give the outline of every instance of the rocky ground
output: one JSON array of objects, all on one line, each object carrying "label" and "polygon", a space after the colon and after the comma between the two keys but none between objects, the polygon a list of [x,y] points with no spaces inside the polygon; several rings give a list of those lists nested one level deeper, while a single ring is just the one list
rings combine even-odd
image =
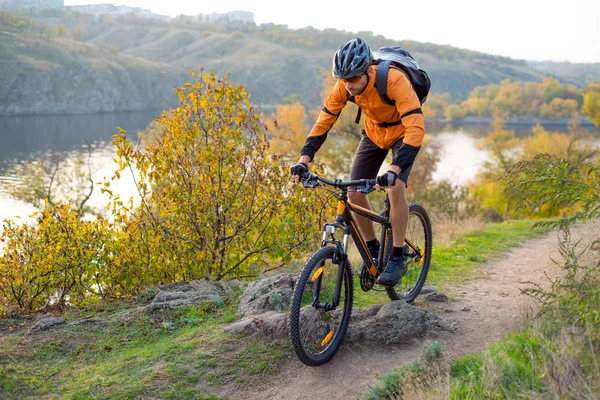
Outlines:
[{"label": "rocky ground", "polygon": [[[447,358],[451,359],[479,351],[523,325],[532,314],[535,304],[532,298],[522,293],[523,289],[530,287],[535,283],[547,287],[550,278],[557,276],[560,272],[560,266],[555,262],[560,260],[557,232],[550,232],[539,238],[530,240],[493,261],[488,262],[485,268],[473,279],[448,293],[449,301],[417,301],[415,307],[434,316],[427,319],[432,325],[427,325],[421,333],[400,342],[388,342],[366,339],[364,335],[357,340],[349,340],[344,343],[332,361],[320,367],[307,367],[292,355],[281,367],[280,372],[256,384],[254,388],[224,387],[222,394],[232,399],[356,399],[368,386],[377,382],[378,377],[391,371],[395,366],[416,359],[420,344],[427,338],[441,341]],[[580,247],[599,237],[599,228],[593,224],[579,227],[573,231],[573,242],[582,239]],[[364,318],[353,316],[352,326],[361,325]],[[405,307],[396,307],[401,313]]]},{"label": "rocky ground", "polygon": [[[330,362],[320,367],[308,367],[301,363],[291,351],[276,373],[253,378],[250,384],[231,381],[215,388],[219,395],[229,399],[354,399],[382,376],[403,363],[416,359],[420,345],[427,339],[440,341],[449,360],[480,351],[526,323],[533,314],[536,302],[521,291],[535,284],[545,286],[561,272],[558,233],[550,232],[487,262],[477,275],[445,293],[441,293],[431,286],[427,286],[412,306],[400,301],[371,305],[362,310],[354,309],[344,343]],[[286,310],[289,306],[297,276],[293,274],[283,274],[250,283],[197,281],[161,286],[151,302],[145,306],[122,311],[134,317],[155,314],[159,310],[206,304],[220,304],[234,292],[241,293],[240,285],[245,288],[237,309],[237,319],[219,329],[238,335],[241,341],[246,337],[263,341],[287,341],[288,328]],[[28,334],[36,337],[69,326],[87,324],[102,324],[109,321],[99,318],[92,318],[69,322],[60,316],[39,316],[35,322],[27,326]],[[578,248],[582,248],[600,236],[600,227],[589,224],[574,228],[571,242],[582,240]],[[105,318],[124,318],[121,312]]]}]

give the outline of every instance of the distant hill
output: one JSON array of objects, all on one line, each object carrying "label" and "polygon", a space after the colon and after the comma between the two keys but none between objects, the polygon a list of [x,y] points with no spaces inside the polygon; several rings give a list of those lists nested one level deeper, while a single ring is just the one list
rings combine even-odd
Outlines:
[{"label": "distant hill", "polygon": [[[256,101],[269,104],[279,103],[289,96],[296,95],[302,102],[311,107],[319,104],[323,74],[330,70],[332,55],[339,46],[357,34],[334,30],[299,29],[292,30],[276,25],[249,26],[245,25],[229,26],[202,24],[192,24],[175,21],[168,23],[149,23],[131,19],[88,25],[85,30],[85,41],[103,46],[115,46],[122,52],[188,69],[204,68],[221,74],[230,73],[232,80],[247,87]],[[504,80],[540,81],[549,74],[527,66],[526,62],[444,46],[407,41],[394,41],[366,32],[358,32],[375,48],[382,46],[402,46],[409,50],[431,77],[433,83],[432,91],[440,93],[449,92],[453,99],[464,99],[474,87]]]},{"label": "distant hill", "polygon": [[528,65],[540,71],[557,77],[565,81],[569,81],[579,86],[583,86],[592,83],[597,83],[600,79],[600,63],[581,63],[559,62],[543,61],[545,62],[527,61]]},{"label": "distant hill", "polygon": [[[188,79],[187,71],[203,68],[221,75],[230,74],[230,81],[246,86],[255,103],[272,105],[297,99],[310,109],[319,105],[324,74],[329,73],[332,55],[339,46],[359,33],[375,48],[382,46],[402,46],[410,51],[432,78],[432,93],[450,93],[453,101],[467,98],[473,88],[507,79],[519,81],[540,81],[552,74],[564,82],[581,84],[591,78],[587,69],[558,69],[552,73],[551,64],[534,63],[446,46],[410,41],[395,41],[367,32],[349,32],[330,29],[320,30],[309,28],[292,30],[280,25],[268,24],[257,26],[244,24],[226,25],[193,22],[188,20],[154,21],[132,16],[96,16],[61,10],[51,10],[30,16],[39,24],[50,27],[64,26],[68,35],[62,38],[49,40],[35,39],[23,34],[4,34],[12,46],[9,51],[7,43],[0,43],[0,65],[6,65],[8,56],[12,66],[0,73],[13,82],[19,76],[26,81],[34,78],[30,75],[22,75],[22,67],[29,69],[34,65],[47,71],[72,71],[85,65],[88,71],[141,71],[127,74],[130,78],[144,77],[143,85],[155,86],[152,93],[145,92],[143,97],[154,105],[169,103],[166,99],[172,95],[171,87]],[[114,108],[139,106],[143,104],[128,105],[119,103],[126,95],[131,95],[132,87],[126,85],[114,88],[113,95],[120,100],[114,102]],[[52,69],[47,63],[49,54],[60,54]],[[88,79],[89,90],[102,90],[95,79]],[[5,99],[6,83],[0,83],[0,99]],[[62,79],[60,75],[44,74],[49,79]],[[34,46],[17,44],[33,42]],[[87,54],[81,49],[94,49]],[[73,112],[65,105],[64,112]],[[167,93],[157,92],[164,87]],[[70,90],[67,84],[60,86]],[[106,110],[105,106],[95,108]],[[115,82],[123,82],[120,77]]]}]

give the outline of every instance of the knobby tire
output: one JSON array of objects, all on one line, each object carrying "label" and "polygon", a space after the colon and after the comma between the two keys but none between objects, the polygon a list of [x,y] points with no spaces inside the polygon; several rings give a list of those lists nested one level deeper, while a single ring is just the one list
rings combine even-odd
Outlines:
[{"label": "knobby tire", "polygon": [[[318,366],[328,362],[332,358],[343,341],[351,316],[353,296],[353,286],[352,271],[348,260],[342,261],[343,265],[331,263],[337,251],[333,246],[326,246],[314,253],[307,262],[300,275],[295,288],[290,311],[289,332],[294,351],[301,361],[308,366]],[[323,279],[325,279],[325,273],[329,273],[328,278],[336,277],[339,268],[343,268],[341,296],[339,305],[335,311],[325,311],[321,309],[317,309],[311,305],[312,294],[317,286],[311,279],[324,264],[326,268],[323,273]],[[328,291],[331,292],[331,283],[323,285],[323,280],[315,280],[321,283],[320,303],[332,302],[333,296],[329,296]],[[321,342],[328,340],[323,338],[326,332],[333,332],[327,343],[321,347]],[[337,278],[333,278],[334,285]],[[319,323],[323,327],[318,327]]]},{"label": "knobby tire", "polygon": [[[412,263],[406,266],[408,269],[401,284],[394,287],[386,287],[386,292],[391,300],[403,300],[409,303],[413,302],[419,294],[426,280],[431,261],[432,241],[432,230],[430,217],[423,206],[416,204],[409,204],[409,221],[407,229],[406,237],[420,247],[423,254],[422,260],[418,263]],[[387,239],[384,259],[386,263],[392,251],[393,245],[393,239],[391,229],[390,230]],[[411,228],[416,229],[411,232]]]}]

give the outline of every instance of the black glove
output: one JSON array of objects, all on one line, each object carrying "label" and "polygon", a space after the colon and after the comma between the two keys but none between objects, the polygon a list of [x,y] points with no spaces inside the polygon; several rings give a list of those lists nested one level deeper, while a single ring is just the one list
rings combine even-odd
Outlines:
[{"label": "black glove", "polygon": [[300,176],[304,173],[308,173],[308,166],[304,163],[299,163],[295,165],[294,165],[290,168],[290,172],[292,176],[296,176],[296,175]]},{"label": "black glove", "polygon": [[384,174],[382,175],[377,177],[376,182],[379,186],[385,187],[394,186],[397,178],[397,174],[394,172],[390,170],[389,170]]}]

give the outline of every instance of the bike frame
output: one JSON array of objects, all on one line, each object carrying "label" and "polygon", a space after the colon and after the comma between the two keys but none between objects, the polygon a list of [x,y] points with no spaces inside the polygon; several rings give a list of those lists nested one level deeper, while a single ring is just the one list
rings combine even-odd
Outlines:
[{"label": "bike frame", "polygon": [[380,246],[377,265],[373,261],[364,239],[358,227],[354,214],[355,213],[381,225],[380,243],[386,243],[388,233],[387,229],[392,227],[387,216],[389,208],[387,198],[386,201],[386,208],[381,215],[374,212],[368,209],[349,203],[347,196],[347,191],[343,190],[338,199],[336,220],[336,224],[325,224],[324,233],[327,234],[327,226],[333,226],[341,229],[344,233],[343,246],[343,254],[347,254],[349,235],[353,239],[362,258],[370,274],[375,277],[378,275],[382,262],[385,246]]},{"label": "bike frame", "polygon": [[[308,187],[317,187],[317,179],[341,189],[341,193],[337,196],[336,223],[326,223],[323,230],[322,247],[333,245],[337,247],[339,258],[332,261],[339,264],[335,290],[332,304],[318,302],[320,293],[321,280],[323,269],[317,270],[312,278],[318,288],[313,295],[313,306],[327,310],[333,310],[339,305],[344,269],[347,262],[347,254],[349,238],[353,239],[370,275],[374,278],[378,276],[383,265],[383,257],[389,229],[391,229],[391,224],[389,220],[389,199],[385,200],[385,208],[381,215],[371,210],[352,204],[348,201],[348,188],[350,183],[363,184],[360,192],[367,193],[373,190],[374,181],[364,180],[345,182],[346,186],[340,186],[342,181],[332,181],[313,175],[314,183],[305,186]],[[359,229],[353,212],[381,225],[380,244],[377,265],[373,261],[364,239]],[[335,229],[343,231],[343,241],[334,238]],[[420,250],[405,237],[405,242],[415,251],[421,254]]]},{"label": "bike frame", "polygon": [[[397,236],[392,233],[390,218],[390,202],[386,195],[385,210],[379,214],[368,208],[349,203],[348,191],[355,190],[366,195],[378,188],[375,179],[363,179],[346,181],[326,179],[313,173],[305,172],[298,175],[304,188],[318,188],[322,183],[337,190],[326,189],[337,201],[334,221],[324,224],[321,249],[312,254],[299,275],[291,305],[289,322],[291,343],[300,360],[306,365],[317,366],[328,362],[335,354],[343,340],[348,328],[353,308],[355,280],[359,280],[361,289],[365,292],[372,290],[382,291],[375,286],[388,258],[393,254],[392,249],[402,251],[406,270],[400,272],[404,279],[401,287],[381,285],[391,300],[403,300],[410,303],[417,297],[424,284],[430,264],[432,238],[430,217],[424,208],[417,204],[409,205],[409,224],[403,242],[395,240],[403,245],[400,249],[393,247],[392,238],[401,239],[400,232]],[[379,253],[371,255],[357,222],[362,222],[365,217],[365,222],[378,224],[381,228]],[[364,263],[357,277],[351,267],[348,255],[350,238],[353,240]],[[329,313],[337,309],[342,312]]]}]

